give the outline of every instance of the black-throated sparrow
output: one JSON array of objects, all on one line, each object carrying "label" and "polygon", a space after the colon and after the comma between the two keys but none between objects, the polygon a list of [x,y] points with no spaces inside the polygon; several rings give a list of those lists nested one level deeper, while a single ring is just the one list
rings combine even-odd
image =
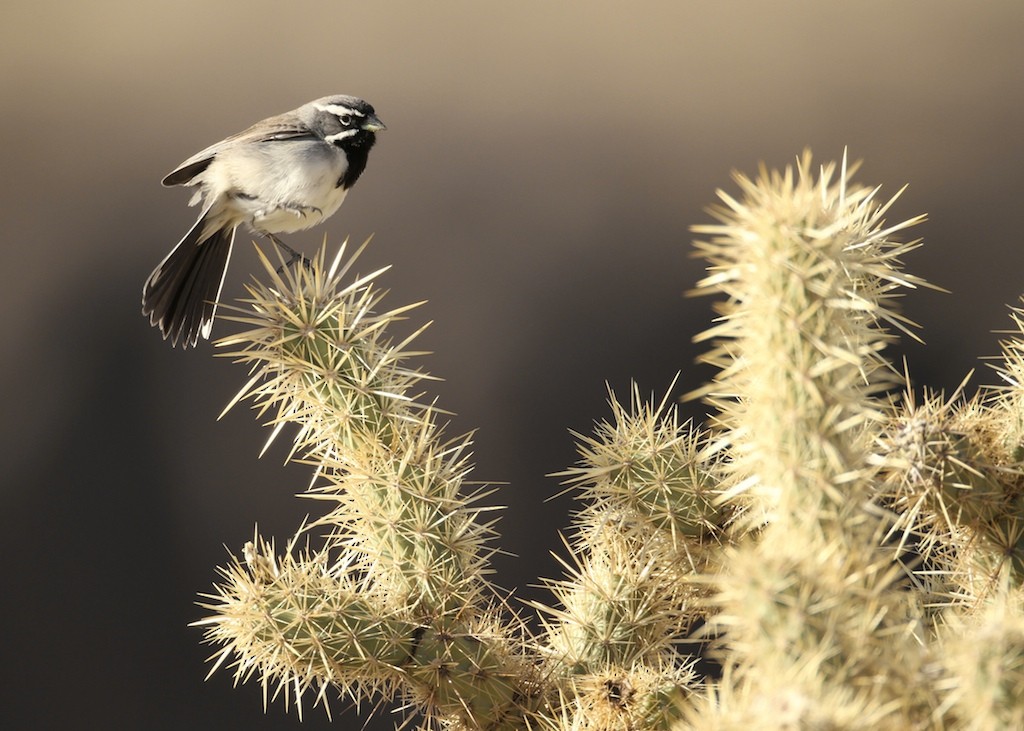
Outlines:
[{"label": "black-throated sparrow", "polygon": [[335,213],[366,167],[369,152],[375,142],[377,132],[386,128],[368,103],[353,96],[337,95],[317,99],[294,110],[264,120],[195,154],[162,179],[163,186],[199,186],[189,205],[203,202],[203,212],[190,230],[148,278],[143,288],[142,311],[172,344],[195,345],[199,336],[209,337],[237,226],[247,224],[255,233],[266,234],[283,247],[273,234],[293,232],[311,227]]}]

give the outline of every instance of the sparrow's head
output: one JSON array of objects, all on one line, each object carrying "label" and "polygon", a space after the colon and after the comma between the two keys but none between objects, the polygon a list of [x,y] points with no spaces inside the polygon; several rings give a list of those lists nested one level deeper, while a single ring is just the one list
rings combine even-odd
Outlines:
[{"label": "sparrow's head", "polygon": [[376,115],[374,109],[369,103],[356,97],[344,95],[336,95],[321,98],[307,104],[299,110],[299,114],[310,128],[327,142],[347,150],[360,150],[366,153],[376,141],[376,133],[387,128]]}]

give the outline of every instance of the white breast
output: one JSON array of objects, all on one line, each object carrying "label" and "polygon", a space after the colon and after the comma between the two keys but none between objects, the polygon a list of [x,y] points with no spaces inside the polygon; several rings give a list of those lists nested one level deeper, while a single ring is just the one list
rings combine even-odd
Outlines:
[{"label": "white breast", "polygon": [[223,203],[223,218],[250,224],[257,231],[272,233],[288,233],[308,228],[335,214],[348,192],[337,184],[347,168],[345,153],[339,149],[321,142],[298,141],[276,141],[233,148],[229,154],[218,155],[203,174],[202,187],[208,198],[219,197]]}]

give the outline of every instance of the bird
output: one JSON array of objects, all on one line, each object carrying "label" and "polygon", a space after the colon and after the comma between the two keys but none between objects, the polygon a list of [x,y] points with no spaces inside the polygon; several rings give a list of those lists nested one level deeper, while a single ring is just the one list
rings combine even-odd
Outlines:
[{"label": "bird", "polygon": [[275,234],[296,232],[318,224],[335,213],[366,168],[369,153],[376,141],[376,134],[386,128],[369,103],[355,96],[333,95],[316,99],[288,112],[259,121],[243,131],[219,141],[184,161],[161,181],[165,187],[198,187],[188,205],[203,204],[197,221],[150,275],[143,286],[142,312],[173,346],[194,347],[200,338],[209,339],[237,228],[245,224],[256,235],[264,235],[297,259],[300,255],[281,241]]}]

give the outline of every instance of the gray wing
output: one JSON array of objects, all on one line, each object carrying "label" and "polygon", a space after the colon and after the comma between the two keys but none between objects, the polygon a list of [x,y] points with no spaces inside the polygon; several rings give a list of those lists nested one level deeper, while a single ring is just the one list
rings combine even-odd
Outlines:
[{"label": "gray wing", "polygon": [[292,113],[288,113],[267,119],[257,123],[249,128],[212,145],[189,158],[182,163],[162,180],[162,186],[189,185],[196,176],[203,172],[220,152],[240,144],[292,139],[306,138],[315,139],[315,134]]}]

